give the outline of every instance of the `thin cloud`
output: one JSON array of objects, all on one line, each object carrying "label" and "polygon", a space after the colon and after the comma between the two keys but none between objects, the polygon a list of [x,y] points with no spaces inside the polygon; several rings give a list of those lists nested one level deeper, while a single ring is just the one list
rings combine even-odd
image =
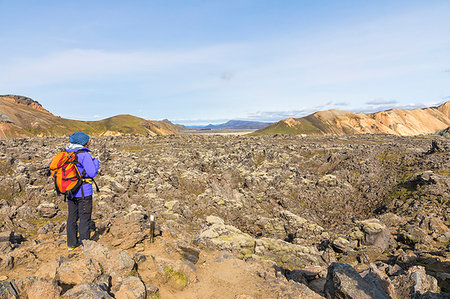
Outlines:
[{"label": "thin cloud", "polygon": [[[0,75],[0,80],[6,86],[35,86],[76,81],[103,80],[116,75],[124,75],[136,73],[152,73],[156,74],[172,72],[191,66],[215,65],[217,61],[221,61],[223,56],[239,47],[238,45],[222,45],[182,51],[144,51],[116,52],[100,50],[82,49],[74,49],[50,54],[46,56],[30,59],[20,59],[10,63],[3,63],[3,71]],[[232,77],[231,73],[221,74],[224,80]]]},{"label": "thin cloud", "polygon": [[376,99],[378,100],[374,100],[366,102],[365,104],[371,105],[375,105],[379,106],[382,105],[395,104],[398,102],[395,100],[390,100]]},{"label": "thin cloud", "polygon": [[247,118],[248,120],[261,121],[265,121],[270,122],[277,121],[288,118],[300,118],[308,115],[317,111],[316,109],[312,108],[304,108],[304,109],[285,111],[261,111],[253,113],[248,114]]}]

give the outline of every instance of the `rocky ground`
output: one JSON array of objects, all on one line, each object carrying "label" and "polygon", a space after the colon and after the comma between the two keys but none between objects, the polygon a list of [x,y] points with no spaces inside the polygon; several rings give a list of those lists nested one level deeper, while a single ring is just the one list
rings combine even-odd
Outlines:
[{"label": "rocky ground", "polygon": [[[94,138],[91,148],[102,164],[97,180],[101,192],[95,195],[94,219],[97,227],[92,239],[74,251],[67,251],[65,236],[66,203],[56,194],[47,168],[51,158],[67,144],[64,138],[0,139],[0,298],[49,298],[54,297],[87,298],[257,298],[450,298],[450,221],[449,210],[450,188],[450,143],[448,138],[438,136],[398,137],[387,135],[362,135],[346,137],[228,136],[205,136],[189,135],[157,137],[124,136]],[[152,244],[149,237],[149,215],[156,216],[157,236]]]}]

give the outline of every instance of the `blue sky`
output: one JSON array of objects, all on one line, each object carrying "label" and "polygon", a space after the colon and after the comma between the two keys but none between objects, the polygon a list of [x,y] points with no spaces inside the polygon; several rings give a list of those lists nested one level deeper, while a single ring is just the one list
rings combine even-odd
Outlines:
[{"label": "blue sky", "polygon": [[154,120],[166,119],[183,124],[219,123],[231,119],[275,121],[288,117],[301,117],[318,110],[331,109],[371,112],[395,107],[410,108],[436,105],[450,99],[450,1],[232,1],[0,1],[0,94],[16,94],[28,96],[38,101],[53,114],[74,119],[93,120],[126,113]]}]

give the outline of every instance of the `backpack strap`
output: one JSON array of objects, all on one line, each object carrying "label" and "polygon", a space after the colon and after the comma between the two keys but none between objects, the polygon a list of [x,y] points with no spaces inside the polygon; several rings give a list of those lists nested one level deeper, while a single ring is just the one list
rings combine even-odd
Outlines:
[{"label": "backpack strap", "polygon": [[[84,178],[84,177],[86,174],[86,172],[84,168],[81,175],[82,176],[83,184],[93,183],[95,185],[97,193],[98,192],[100,192],[99,188],[97,184],[94,179],[95,178]],[[76,156],[79,153],[86,152],[90,152],[86,149],[81,149],[75,152]],[[84,199],[84,193],[83,188],[81,185],[82,198]],[[77,161],[79,160],[76,160],[76,164],[79,165],[81,165],[82,164]]]}]

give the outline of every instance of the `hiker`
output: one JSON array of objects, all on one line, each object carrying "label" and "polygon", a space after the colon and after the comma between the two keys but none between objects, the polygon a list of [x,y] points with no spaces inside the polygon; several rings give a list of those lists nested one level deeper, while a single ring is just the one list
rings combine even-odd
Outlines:
[{"label": "hiker", "polygon": [[[81,241],[90,239],[90,233],[92,225],[91,217],[93,204],[92,199],[93,190],[92,185],[92,179],[97,175],[99,167],[99,162],[97,158],[92,158],[89,147],[90,143],[88,135],[82,132],[76,132],[69,136],[70,144],[66,146],[66,152],[76,152],[78,162],[77,167],[83,179],[83,183],[78,191],[72,196],[68,196],[68,215],[66,231],[67,231],[67,241],[68,249],[72,250],[77,246],[81,245]],[[79,231],[79,239],[76,237]],[[79,228],[77,224],[79,218]]]}]

